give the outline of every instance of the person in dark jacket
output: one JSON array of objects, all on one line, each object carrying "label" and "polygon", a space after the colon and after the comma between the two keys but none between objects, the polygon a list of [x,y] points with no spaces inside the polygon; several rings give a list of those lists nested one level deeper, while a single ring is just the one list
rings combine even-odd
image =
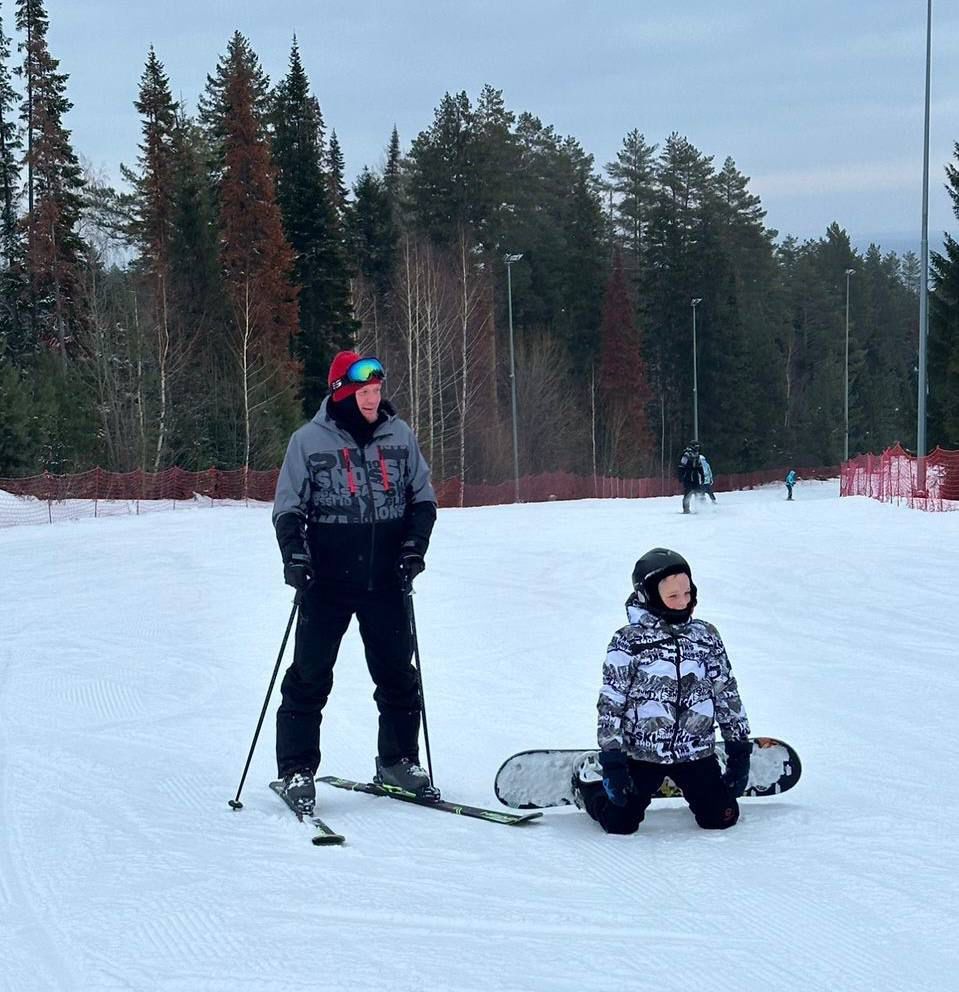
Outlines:
[{"label": "person in dark jacket", "polygon": [[303,811],[311,811],[315,801],[314,777],[320,762],[320,724],[333,682],[333,670],[340,643],[353,616],[357,618],[379,715],[375,782],[390,788],[429,798],[440,798],[419,762],[420,703],[416,670],[412,667],[412,641],[405,599],[413,580],[425,567],[425,556],[436,517],[436,501],[429,470],[413,432],[381,395],[385,372],[379,360],[345,350],[334,357],[328,373],[329,394],[312,420],[292,434],[277,483],[273,519],[287,583],[302,597],[296,628],[294,658],[281,683],[282,701],[276,717],[276,754],[278,769],[288,798]]},{"label": "person in dark jacket", "polygon": [[691,513],[690,506],[691,496],[702,488],[704,479],[704,475],[700,459],[700,447],[698,441],[692,440],[685,448],[677,466],[677,477],[683,488],[683,514]]},{"label": "person in dark jacket", "polygon": [[[692,618],[697,592],[687,560],[670,549],[654,548],[638,559],[633,574],[634,592],[626,602],[629,624],[617,631],[608,647],[598,705],[598,752],[589,752],[577,763],[572,783],[575,800],[608,833],[635,833],[653,796],[667,776],[680,788],[700,828],[724,830],[738,822],[737,798],[747,787],[751,746],[748,721],[721,637],[713,625]],[[723,772],[715,753],[715,724],[720,725],[728,758]]]}]

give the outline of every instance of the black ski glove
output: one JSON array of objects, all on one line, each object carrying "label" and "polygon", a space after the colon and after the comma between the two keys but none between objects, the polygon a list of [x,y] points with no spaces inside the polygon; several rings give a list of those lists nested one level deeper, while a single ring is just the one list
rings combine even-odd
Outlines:
[{"label": "black ski glove", "polygon": [[603,787],[611,803],[620,807],[626,806],[633,791],[633,784],[625,753],[617,750],[599,751],[598,760],[603,769]]},{"label": "black ski glove", "polygon": [[723,780],[735,797],[742,796],[747,786],[750,767],[750,758],[752,746],[749,740],[743,741],[727,741],[724,745],[727,757]]},{"label": "black ski glove", "polygon": [[304,522],[300,516],[290,511],[279,516],[275,522],[275,528],[284,568],[284,579],[286,584],[300,592],[308,586],[314,577],[314,570],[305,537]]},{"label": "black ski glove", "polygon": [[312,563],[308,554],[298,552],[291,555],[289,560],[284,565],[284,582],[298,591],[304,591],[314,579]]},{"label": "black ski glove", "polygon": [[411,586],[413,581],[426,568],[424,557],[417,543],[412,540],[408,540],[402,545],[396,567],[397,573],[405,587]]}]

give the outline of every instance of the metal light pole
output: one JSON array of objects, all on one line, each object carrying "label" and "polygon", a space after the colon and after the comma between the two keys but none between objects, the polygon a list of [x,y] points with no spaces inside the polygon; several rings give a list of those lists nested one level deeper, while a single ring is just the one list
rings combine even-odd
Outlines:
[{"label": "metal light pole", "polygon": [[691,299],[692,315],[693,364],[693,412],[694,416],[693,433],[695,440],[700,440],[699,436],[698,419],[698,394],[697,361],[696,322],[696,308],[702,301],[701,297]]},{"label": "metal light pole", "polygon": [[509,329],[510,367],[513,449],[514,477],[514,503],[520,502],[519,488],[517,417],[515,365],[511,281],[511,265],[522,259],[523,254],[519,254],[506,254],[505,259],[508,281],[508,307]]},{"label": "metal light pole", "polygon": [[852,268],[845,270],[846,282],[845,334],[845,377],[844,400],[844,461],[848,461],[849,457],[849,312],[850,278],[857,271]]},{"label": "metal light pole", "polygon": [[930,103],[932,0],[927,1],[926,61],[925,66],[925,104],[922,197],[922,222],[920,264],[919,351],[917,421],[917,476],[916,487],[919,492],[926,492],[926,420],[927,372],[928,300],[928,192],[929,158]]}]

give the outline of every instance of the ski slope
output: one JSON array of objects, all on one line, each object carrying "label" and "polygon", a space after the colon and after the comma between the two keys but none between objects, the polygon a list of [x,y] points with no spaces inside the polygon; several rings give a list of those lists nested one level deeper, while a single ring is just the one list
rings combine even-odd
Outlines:
[{"label": "ski slope", "polygon": [[[415,600],[436,779],[448,799],[496,807],[491,784],[501,760],[518,749],[591,746],[602,659],[611,632],[622,624],[634,558],[653,545],[672,546],[689,557],[699,589],[699,615],[716,623],[724,637],[755,732],[789,740],[803,756],[804,778],[788,795],[745,802],[739,827],[721,834],[700,831],[681,800],[657,802],[635,837],[608,837],[576,809],[555,810],[521,829],[494,825],[319,786],[317,812],[349,838],[343,848],[318,848],[271,791],[274,697],[238,812],[229,810],[291,606],[266,508],[224,508],[10,528],[0,532],[0,984],[8,992],[285,992],[289,990],[513,992],[713,988],[768,992],[943,990],[956,987],[959,868],[957,775],[959,514],[925,514],[857,498],[839,500],[837,484],[801,483],[791,504],[780,487],[727,495],[684,518],[678,498],[557,503],[441,511]],[[323,727],[323,772],[367,780],[373,771],[376,719],[356,626],[345,638]]]}]

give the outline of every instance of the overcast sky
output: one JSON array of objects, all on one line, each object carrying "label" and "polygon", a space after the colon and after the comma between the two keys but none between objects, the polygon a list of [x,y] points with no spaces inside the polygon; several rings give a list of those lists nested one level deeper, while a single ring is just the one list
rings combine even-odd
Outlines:
[{"label": "overcast sky", "polygon": [[[530,111],[562,134],[577,137],[600,167],[613,159],[627,131],[636,127],[655,143],[677,130],[719,165],[730,154],[762,199],[770,227],[805,238],[820,236],[831,221],[838,220],[859,246],[873,239],[896,251],[919,242],[920,221],[926,0],[739,0],[735,3],[631,0],[351,0],[48,0],[50,48],[70,77],[69,94],[75,105],[67,119],[78,153],[116,180],[120,162],[133,163],[140,123],[132,105],[149,45],[153,44],[171,79],[172,89],[192,107],[235,28],[247,35],[273,81],[284,75],[294,32],[328,126],[338,133],[351,179],[365,165],[380,167],[394,122],[406,151],[413,137],[428,125],[444,92],[466,90],[473,99],[487,82],[502,90],[509,110]],[[934,5],[930,182],[930,240],[938,244],[942,230],[959,231],[942,183],[959,134],[959,9],[940,0]],[[13,0],[1,4],[5,28],[12,34]]]}]

